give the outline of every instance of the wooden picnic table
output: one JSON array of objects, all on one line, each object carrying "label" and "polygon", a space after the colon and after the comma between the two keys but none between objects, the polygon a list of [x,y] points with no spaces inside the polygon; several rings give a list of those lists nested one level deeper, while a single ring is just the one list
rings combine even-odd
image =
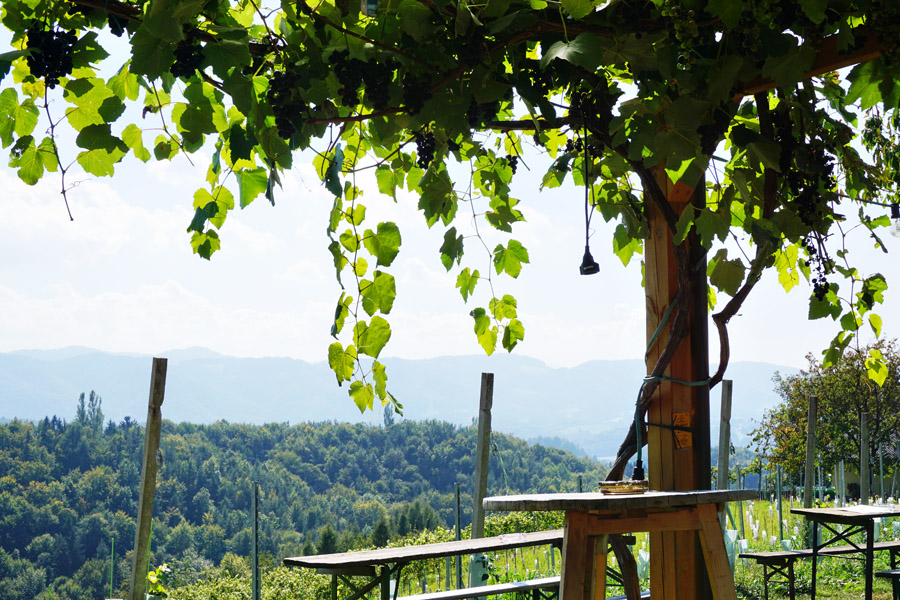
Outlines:
[{"label": "wooden picnic table", "polygon": [[[811,522],[820,525],[834,536],[819,543],[817,528],[813,528],[814,532],[812,548],[811,600],[816,600],[816,584],[817,558],[822,550],[831,545],[842,541],[856,548],[865,556],[865,600],[871,600],[873,593],[874,531],[874,518],[900,517],[900,511],[897,506],[860,505],[854,506],[827,508],[791,508],[792,513],[802,515]],[[858,533],[865,533],[865,546],[860,546],[849,538]]]},{"label": "wooden picnic table", "polygon": [[[561,546],[563,539],[563,530],[558,529],[548,531],[504,534],[499,536],[428,544],[340,553],[285,558],[282,563],[291,567],[304,567],[314,569],[319,573],[332,575],[332,600],[336,600],[338,578],[344,580],[355,591],[347,600],[357,600],[380,585],[380,600],[390,600],[390,579],[399,580],[400,572],[404,566],[414,561],[460,555],[476,554],[524,547],[546,545]],[[352,584],[346,578],[352,576],[367,576],[370,580],[360,587]],[[534,580],[533,585],[549,586],[549,582]],[[525,588],[531,582],[524,582]],[[470,596],[480,595],[471,592]]]},{"label": "wooden picnic table", "polygon": [[[549,494],[491,497],[485,499],[483,505],[486,510],[511,511],[565,511],[560,600],[597,600],[606,598],[607,535],[645,531],[652,532],[690,530],[698,532],[715,600],[736,600],[733,577],[727,556],[718,514],[726,502],[751,499],[757,496],[756,490],[718,490],[714,491],[652,491],[641,494],[623,494],[619,495],[595,493]],[[660,575],[677,580],[678,574],[674,572]],[[651,599],[657,599],[651,586]]]}]

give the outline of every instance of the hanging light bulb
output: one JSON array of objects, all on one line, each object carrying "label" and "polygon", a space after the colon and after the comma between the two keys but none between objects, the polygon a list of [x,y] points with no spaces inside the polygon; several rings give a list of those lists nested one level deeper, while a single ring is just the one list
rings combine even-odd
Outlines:
[{"label": "hanging light bulb", "polygon": [[589,275],[598,273],[600,269],[599,265],[592,256],[588,245],[586,245],[582,263],[581,264],[579,269],[581,275]]},{"label": "hanging light bulb", "polygon": [[890,228],[890,232],[892,236],[900,238],[900,203],[895,202],[891,206],[891,212],[892,224]]}]

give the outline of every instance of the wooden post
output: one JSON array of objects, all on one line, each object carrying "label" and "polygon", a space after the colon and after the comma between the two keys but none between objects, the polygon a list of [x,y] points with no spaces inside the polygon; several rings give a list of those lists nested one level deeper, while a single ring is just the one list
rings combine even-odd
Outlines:
[{"label": "wooden post", "polygon": [[883,452],[883,445],[879,445],[878,451],[879,459],[879,463],[880,475],[879,479],[880,487],[880,502],[883,503],[885,502],[884,486],[884,475]]},{"label": "wooden post", "polygon": [[164,398],[167,367],[167,358],[153,358],[152,365],[147,419],[146,423],[141,485],[139,494],[138,517],[132,568],[132,577],[129,596],[130,600],[144,600],[149,566],[149,543],[157,470],[157,458],[161,429],[161,408]]},{"label": "wooden post", "polygon": [[[722,383],[718,454],[717,469],[717,489],[721,490],[728,489],[728,481],[730,450],[730,422],[732,403],[732,398],[733,380],[723,380]],[[725,513],[724,511],[719,514],[720,522],[724,530],[726,525],[725,520]]]},{"label": "wooden post", "polygon": [[860,432],[861,444],[859,472],[860,476],[859,490],[860,488],[860,504],[868,504],[869,488],[869,443],[868,420],[868,413],[864,412],[861,415]]},{"label": "wooden post", "polygon": [[251,600],[260,600],[260,581],[259,558],[259,547],[258,542],[259,538],[258,521],[258,513],[259,483],[256,481],[251,482],[252,488],[252,535],[251,558]]},{"label": "wooden post", "polygon": [[817,407],[817,398],[813,395],[809,400],[808,415],[806,456],[804,482],[804,508],[811,508],[814,500],[815,472],[815,455],[816,433]]},{"label": "wooden post", "polygon": [[[704,490],[710,487],[709,391],[707,386],[692,387],[665,380],[657,388],[648,407],[647,461],[650,490]],[[710,586],[699,537],[694,531],[650,533],[650,584],[654,600],[701,600],[708,597]],[[678,292],[678,273],[670,230],[662,214],[651,200],[645,203],[651,234],[645,243],[645,278],[647,337],[649,345],[646,357],[647,373],[651,371],[667,342],[673,318],[664,323],[659,336],[653,341],[653,336]],[[674,379],[690,382],[702,382],[709,378],[709,369],[706,261],[702,247],[693,234],[682,243],[687,245],[691,269],[689,289],[679,292],[690,296],[688,335],[681,342],[665,374]],[[672,184],[661,165],[654,168],[655,175],[676,215],[680,215],[690,203],[705,206],[705,185],[701,181],[695,190],[683,184]],[[687,427],[688,431],[670,429],[672,425]]]},{"label": "wooden post", "polygon": [[478,418],[478,434],[476,451],[475,480],[473,494],[474,498],[472,528],[471,538],[475,539],[484,537],[484,512],[482,503],[486,493],[488,474],[491,427],[491,415],[494,379],[493,373],[482,373],[480,399],[480,406]]},{"label": "wooden post", "polygon": [[[455,484],[456,508],[456,516],[455,539],[457,541],[461,540],[461,492],[460,485],[457,481]],[[457,554],[455,557],[456,587],[458,589],[462,588],[462,580],[461,555]]]}]

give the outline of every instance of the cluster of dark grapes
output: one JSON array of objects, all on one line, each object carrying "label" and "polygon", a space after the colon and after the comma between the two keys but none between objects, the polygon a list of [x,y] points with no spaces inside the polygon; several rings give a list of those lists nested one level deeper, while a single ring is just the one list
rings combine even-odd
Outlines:
[{"label": "cluster of dark grapes", "polygon": [[516,174],[519,158],[517,155],[512,155],[508,154],[505,158],[509,164],[514,176]]},{"label": "cluster of dark grapes", "polygon": [[417,165],[423,169],[427,169],[433,160],[435,151],[435,138],[431,130],[423,132],[417,132],[414,134],[417,151]]},{"label": "cluster of dark grapes", "polygon": [[80,14],[86,17],[90,16],[93,12],[95,8],[77,3],[71,0],[66,4],[66,14],[73,15]]},{"label": "cluster of dark grapes", "polygon": [[188,78],[194,75],[203,60],[202,48],[196,35],[196,30],[191,29],[187,34],[184,40],[178,43],[175,48],[174,53],[175,60],[170,67],[170,71],[172,75],[178,78]]},{"label": "cluster of dark grapes", "polygon": [[107,18],[108,25],[111,33],[117,37],[121,37],[125,30],[123,22],[112,13],[108,13]]},{"label": "cluster of dark grapes", "polygon": [[369,68],[364,73],[364,80],[366,96],[376,110],[384,110],[388,108],[390,96],[390,86],[393,80],[395,71],[397,67],[397,63],[392,60],[386,60],[369,64]]},{"label": "cluster of dark grapes", "polygon": [[612,95],[609,90],[608,84],[604,78],[599,83],[596,90],[584,91],[576,91],[571,94],[569,113],[581,119],[588,128],[597,131],[608,132],[610,123],[613,117],[612,109],[616,101],[617,96]]},{"label": "cluster of dark grapes", "polygon": [[[572,139],[567,139],[565,149],[565,153],[572,155],[581,154],[584,150],[585,147],[583,139],[579,137],[574,140]],[[587,148],[591,156],[598,156],[602,151],[602,146],[595,143],[588,143]]]},{"label": "cluster of dark grapes", "polygon": [[467,38],[463,40],[457,45],[456,52],[457,58],[460,64],[470,68],[480,64],[487,51],[485,42],[484,31],[483,27],[477,27],[473,31]]},{"label": "cluster of dark grapes", "polygon": [[548,69],[541,69],[539,60],[527,60],[522,63],[520,70],[524,76],[529,79],[534,90],[541,96],[547,96],[549,92],[553,89],[554,83],[552,75]]},{"label": "cluster of dark grapes", "polygon": [[279,136],[286,140],[291,138],[297,130],[297,125],[302,119],[302,114],[308,110],[308,106],[299,95],[299,75],[292,71],[276,71],[270,79],[269,88],[267,92],[267,100],[271,107],[275,116],[275,121]]},{"label": "cluster of dark grapes", "polygon": [[418,114],[423,108],[426,101],[432,96],[431,87],[431,77],[427,74],[416,75],[412,73],[408,73],[403,77],[402,84],[402,102],[407,112],[411,115]]},{"label": "cluster of dark grapes", "polygon": [[833,262],[824,247],[819,243],[815,235],[812,234],[803,239],[803,245],[809,257],[805,264],[813,271],[812,285],[813,283],[813,293],[817,300],[823,301],[829,289],[829,283],[826,276],[831,273]]},{"label": "cluster of dark grapes", "polygon": [[358,105],[360,101],[358,91],[363,82],[363,76],[368,64],[356,58],[351,58],[348,50],[340,50],[332,53],[327,61],[333,69],[341,86],[338,90],[343,105],[348,107]]},{"label": "cluster of dark grapes", "polygon": [[807,143],[797,147],[793,155],[794,168],[788,172],[788,185],[794,199],[793,204],[800,220],[810,229],[819,229],[829,214],[829,210],[820,190],[833,188],[836,182],[833,175],[834,161],[821,140],[813,139]]},{"label": "cluster of dark grapes", "polygon": [[[496,120],[501,108],[501,100],[496,100],[484,103],[478,103],[473,96],[467,111],[466,116],[470,128],[476,129],[485,124]],[[508,101],[512,99],[512,89],[510,88],[504,98]]]},{"label": "cluster of dark grapes", "polygon": [[59,31],[55,29],[45,30],[43,24],[34,23],[27,31],[26,49],[30,51],[26,59],[27,64],[33,76],[37,78],[43,78],[47,87],[51,89],[58,85],[61,77],[69,76],[73,69],[72,50],[78,38],[73,31]]}]

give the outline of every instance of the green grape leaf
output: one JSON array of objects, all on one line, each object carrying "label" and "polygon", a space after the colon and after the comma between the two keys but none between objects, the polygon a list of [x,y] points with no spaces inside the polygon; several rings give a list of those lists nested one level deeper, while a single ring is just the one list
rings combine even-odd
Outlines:
[{"label": "green grape leaf", "polygon": [[354,328],[354,340],[358,347],[358,351],[374,358],[378,358],[381,351],[391,337],[391,331],[389,323],[381,317],[374,316],[368,324],[364,321],[358,321]]},{"label": "green grape leaf", "polygon": [[129,71],[127,63],[122,66],[118,72],[107,81],[106,87],[117,97],[122,100],[128,99],[135,102],[139,97],[140,85],[137,76]]},{"label": "green grape leaf", "polygon": [[810,297],[808,319],[815,320],[828,316],[835,320],[841,315],[842,311],[841,305],[836,293],[837,289],[836,284],[831,284],[828,291],[822,300],[817,299],[814,295]]},{"label": "green grape leaf", "polygon": [[168,72],[169,67],[174,63],[174,44],[160,39],[150,34],[145,28],[141,27],[136,31],[131,40],[132,51],[131,71],[138,75],[144,75],[153,80]]},{"label": "green grape leaf", "polygon": [[485,351],[487,355],[493,354],[497,343],[498,330],[496,326],[492,326],[491,321],[483,308],[476,308],[469,314],[474,318],[475,322],[474,330],[479,343]]},{"label": "green grape leaf", "polygon": [[335,149],[334,156],[328,164],[327,168],[324,173],[323,179],[327,190],[337,197],[341,196],[343,192],[340,180],[341,166],[343,162],[343,153],[341,144],[337,144]]},{"label": "green grape leaf", "polygon": [[821,23],[825,20],[826,14],[828,7],[828,0],[800,0],[800,5],[803,11],[812,22],[817,25]]},{"label": "green grape leaf", "polygon": [[209,260],[214,253],[220,249],[220,241],[217,232],[213,230],[203,232],[194,232],[192,236],[191,243],[194,253],[198,254],[203,258]]},{"label": "green grape leaf", "polygon": [[513,296],[505,295],[500,299],[492,298],[489,304],[490,311],[496,320],[512,319],[517,317],[517,302]]},{"label": "green grape leaf", "polygon": [[150,152],[144,147],[141,129],[132,123],[125,127],[122,133],[122,140],[126,146],[132,150],[136,158],[146,163],[151,157]]},{"label": "green grape leaf", "polygon": [[367,280],[363,280],[360,285],[360,294],[363,299],[363,308],[369,316],[373,316],[377,310],[383,314],[389,314],[392,308],[396,295],[396,286],[394,277],[391,274],[376,270],[372,281]]},{"label": "green grape leaf", "polygon": [[889,370],[883,355],[877,348],[870,348],[868,352],[868,356],[865,361],[868,377],[879,386],[883,386],[889,373]]},{"label": "green grape leaf", "polygon": [[386,374],[386,370],[384,365],[377,361],[373,361],[372,368],[373,377],[375,381],[375,395],[385,404],[389,395],[386,388],[388,378]]},{"label": "green grape leaf", "polygon": [[877,314],[873,313],[869,313],[868,318],[870,326],[873,332],[876,337],[880,337],[882,328],[882,318]]},{"label": "green grape leaf", "polygon": [[732,0],[708,0],[707,10],[713,14],[717,15],[721,18],[722,22],[728,29],[732,29],[736,27],[740,21],[741,13],[744,8],[743,3]]},{"label": "green grape leaf", "polygon": [[346,381],[350,381],[353,377],[357,355],[356,349],[352,344],[345,349],[339,342],[333,342],[328,349],[328,361],[329,365],[335,374],[339,385]]},{"label": "green grape leaf", "polygon": [[517,278],[521,270],[523,263],[529,263],[529,258],[527,250],[517,240],[510,240],[507,248],[500,244],[495,247],[493,254],[493,259],[496,271],[499,274],[506,272],[513,278]]},{"label": "green grape leaf", "polygon": [[398,171],[385,166],[381,166],[376,169],[376,178],[378,186],[380,192],[391,197],[396,201],[396,191],[398,187],[402,189],[404,181],[404,175],[402,171]]},{"label": "green grape leaf", "polygon": [[346,293],[342,293],[335,309],[334,319],[331,331],[331,335],[336,338],[342,330],[347,317],[349,314],[349,307],[352,301],[352,297],[348,296]]},{"label": "green grape leaf", "polygon": [[470,268],[466,267],[459,274],[457,278],[456,287],[459,289],[464,301],[466,303],[468,299],[473,293],[479,279],[479,274],[478,270],[470,271]]},{"label": "green grape leaf", "polygon": [[580,19],[590,14],[593,10],[593,3],[589,0],[561,0],[562,7],[575,19]]},{"label": "green grape leaf", "polygon": [[358,381],[353,381],[350,386],[348,393],[360,411],[362,413],[373,408],[374,400],[374,392],[371,384]]},{"label": "green grape leaf", "polygon": [[525,335],[524,326],[518,319],[512,319],[505,328],[502,340],[503,348],[510,352],[512,351],[519,341],[523,340]]},{"label": "green grape leaf", "polygon": [[15,145],[12,153],[15,157],[10,162],[10,166],[18,168],[17,174],[22,181],[29,185],[35,185],[40,179],[44,171],[44,164],[37,148],[33,137],[29,135],[19,138]]},{"label": "green grape leaf", "polygon": [[551,45],[547,52],[542,56],[540,66],[544,70],[550,62],[557,59],[564,60],[589,71],[594,71],[601,63],[603,54],[607,51],[604,42],[596,35],[589,33],[581,33],[569,42],[559,41]]},{"label": "green grape leaf", "polygon": [[440,248],[441,261],[447,271],[449,271],[454,263],[459,264],[463,254],[463,235],[457,235],[456,227],[452,227],[445,232],[443,244]]},{"label": "green grape leaf", "polygon": [[424,41],[434,32],[434,26],[432,20],[432,14],[428,7],[416,0],[403,0],[397,9],[400,19],[400,26],[404,33],[410,36],[418,42]]},{"label": "green grape leaf", "polygon": [[234,67],[250,65],[252,61],[249,48],[249,36],[244,39],[226,39],[218,38],[206,44],[203,49],[203,56],[205,61],[201,66],[211,66],[215,75],[224,79]]},{"label": "green grape leaf", "polygon": [[382,266],[386,267],[391,265],[398,254],[401,244],[401,237],[399,229],[395,223],[391,222],[382,222],[377,225],[375,233],[370,230],[366,230],[362,241],[364,246],[377,260],[377,266]]},{"label": "green grape leaf", "polygon": [[239,188],[240,207],[243,209],[255,200],[257,196],[266,191],[268,186],[268,174],[265,168],[258,168],[254,170],[245,170],[235,172]]},{"label": "green grape leaf", "polygon": [[720,290],[732,296],[737,292],[744,278],[745,268],[743,264],[739,259],[727,260],[727,251],[722,248],[716,255],[710,265],[712,271],[709,275],[710,283]]}]

